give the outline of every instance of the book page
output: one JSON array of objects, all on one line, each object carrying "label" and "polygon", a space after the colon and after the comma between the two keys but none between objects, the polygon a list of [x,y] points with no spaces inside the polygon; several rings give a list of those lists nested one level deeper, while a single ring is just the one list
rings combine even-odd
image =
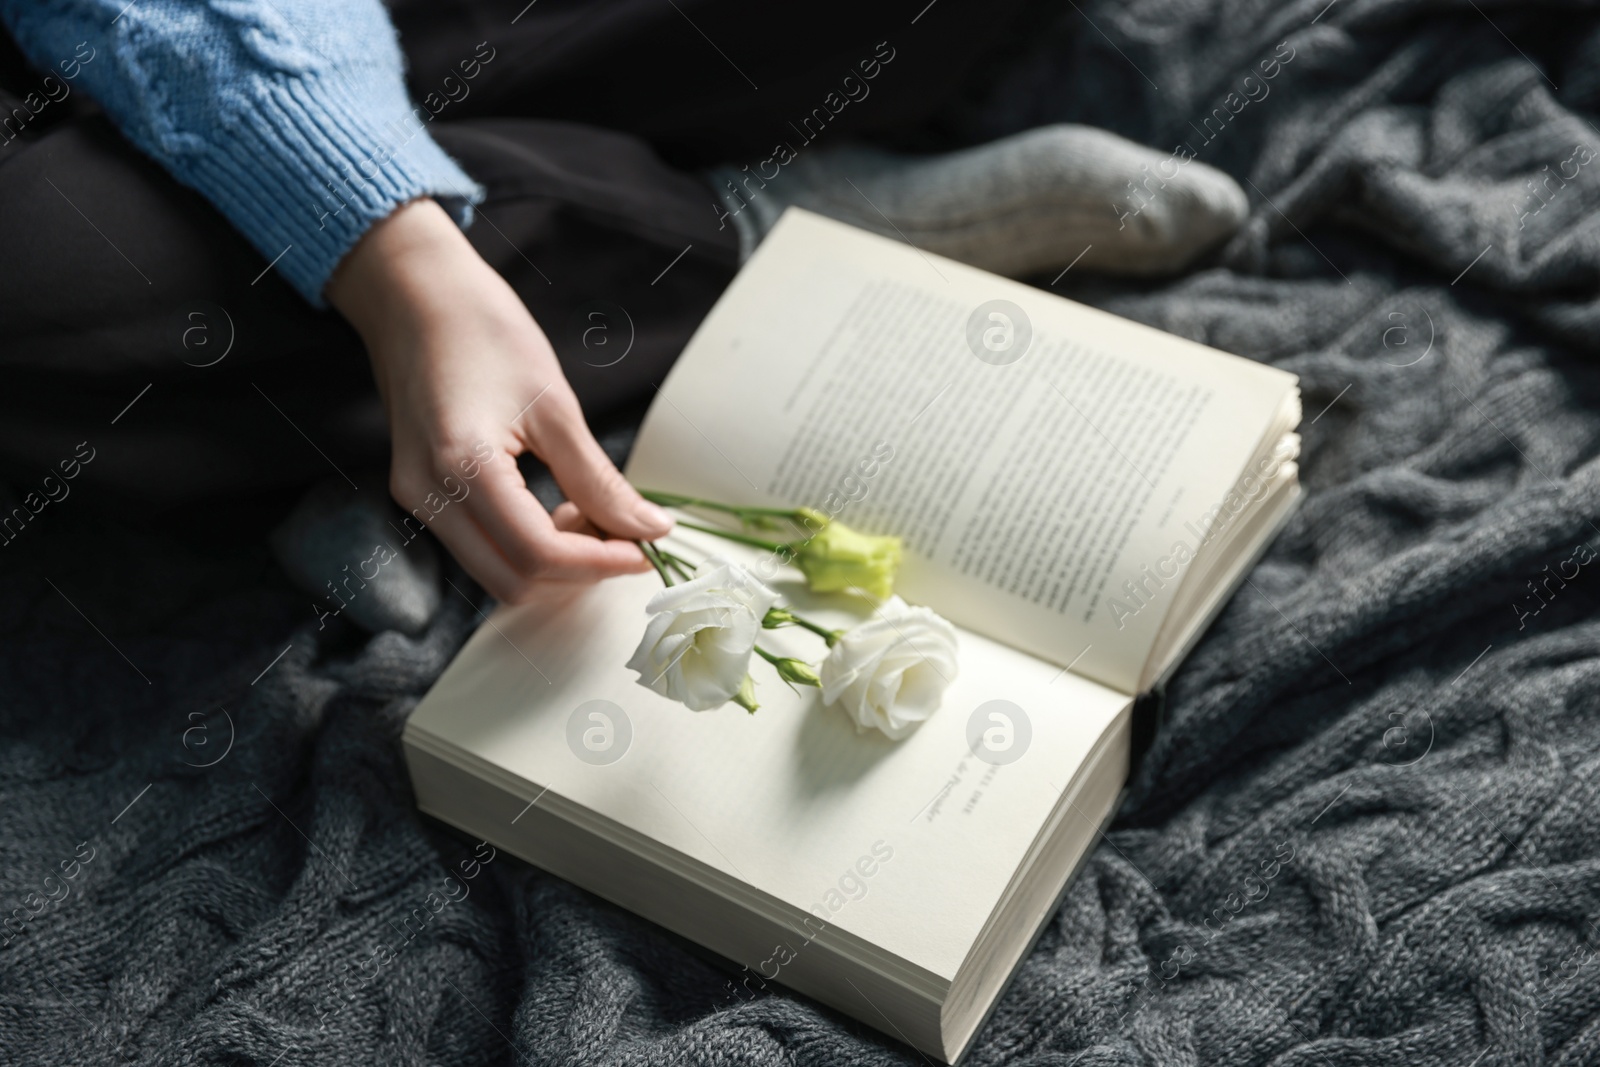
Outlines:
[{"label": "book page", "polygon": [[[1129,703],[1128,697],[968,631],[959,634],[958,671],[935,714],[901,742],[858,730],[842,709],[821,705],[817,689],[790,690],[758,659],[750,667],[761,706],[753,715],[732,704],[698,714],[647,689],[625,665],[647,626],[646,604],[663,583],[653,572],[594,584],[542,583],[532,603],[500,609],[473,636],[411,717],[406,733],[426,732],[525,781],[531,806],[577,805],[816,919],[814,930],[837,927],[945,982],[952,980],[1077,770]],[[872,610],[861,598],[840,594],[813,598],[802,587],[780,585],[791,605],[830,627],[853,625]],[[820,637],[794,628],[763,632],[762,647],[815,662],[825,649]],[[664,543],[685,555],[702,556],[712,549],[752,566],[756,552],[691,534],[674,535]],[[805,952],[807,929],[800,929],[761,973],[782,982],[783,952]],[[973,747],[974,722],[992,737]]]},{"label": "book page", "polygon": [[908,553],[899,589],[907,599],[928,604],[966,627],[1132,693],[1187,562],[1177,543],[1193,549],[1216,505],[1229,494],[1294,387],[1294,377],[817,216],[791,210],[757,251],[687,347],[646,417],[627,472],[636,485],[737,503],[815,507],[865,531],[901,535]]}]

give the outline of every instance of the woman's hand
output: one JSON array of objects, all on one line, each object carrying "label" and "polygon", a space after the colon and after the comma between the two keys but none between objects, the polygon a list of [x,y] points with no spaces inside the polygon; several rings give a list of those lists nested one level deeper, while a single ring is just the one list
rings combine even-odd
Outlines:
[{"label": "woman's hand", "polygon": [[[442,208],[430,199],[404,204],[362,237],[331,277],[325,293],[364,338],[388,415],[393,449],[390,490],[404,509],[437,510],[429,525],[471,575],[501,602],[526,600],[538,578],[591,579],[647,570],[651,566],[631,540],[659,538],[673,525],[669,515],[636,493],[595,442],[549,341],[510,286],[481,258]],[[548,465],[569,501],[548,514],[529,490],[514,457],[531,451]],[[438,510],[437,502],[466,486],[467,496]],[[462,475],[476,464],[479,472],[469,480]],[[435,509],[423,504],[432,493]]]}]

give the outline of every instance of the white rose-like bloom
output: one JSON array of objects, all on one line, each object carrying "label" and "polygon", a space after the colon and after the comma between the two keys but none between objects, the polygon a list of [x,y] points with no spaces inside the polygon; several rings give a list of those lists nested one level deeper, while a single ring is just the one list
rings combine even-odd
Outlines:
[{"label": "white rose-like bloom", "polygon": [[957,675],[957,639],[953,625],[928,608],[910,606],[898,597],[890,597],[871,618],[843,634],[819,667],[824,702],[842,705],[860,730],[876,728],[895,741],[902,739],[937,710],[944,691]]},{"label": "white rose-like bloom", "polygon": [[651,599],[645,609],[652,617],[641,642],[626,666],[640,673],[639,684],[699,712],[719,707],[735,696],[747,674],[749,661],[766,613],[781,598],[742,567],[714,557],[699,564],[692,580],[665,588]]}]

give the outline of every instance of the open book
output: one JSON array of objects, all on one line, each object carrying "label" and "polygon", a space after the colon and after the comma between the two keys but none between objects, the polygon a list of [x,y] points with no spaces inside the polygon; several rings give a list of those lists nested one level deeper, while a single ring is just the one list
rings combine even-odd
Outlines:
[{"label": "open book", "polygon": [[[706,1005],[730,1007],[777,981],[949,1063],[963,1055],[1112,812],[1128,771],[1132,698],[1172,671],[1285,520],[1297,496],[1298,394],[1295,377],[813,215],[791,209],[740,273],[681,356],[647,415],[626,474],[642,487],[749,505],[811,506],[859,529],[906,539],[898,592],[957,624],[960,666],[936,714],[900,743],[857,730],[843,711],[754,670],[761,709],[694,713],[641,686],[625,665],[646,627],[645,604],[662,584],[654,572],[586,586],[551,584],[531,603],[496,610],[410,716],[403,742],[420,808],[726,957],[733,975]],[[850,626],[872,612],[866,599],[776,582],[789,604],[828,626]],[[752,566],[762,552],[681,528],[663,543],[692,560],[715,554]],[[763,647],[815,661],[817,638],[787,628],[764,633]]]}]

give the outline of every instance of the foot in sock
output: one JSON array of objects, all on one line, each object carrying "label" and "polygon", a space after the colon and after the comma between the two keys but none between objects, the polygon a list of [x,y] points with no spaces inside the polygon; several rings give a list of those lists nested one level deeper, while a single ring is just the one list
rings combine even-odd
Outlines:
[{"label": "foot in sock", "polygon": [[1082,268],[1129,275],[1175,273],[1234,232],[1247,215],[1247,197],[1225,173],[1181,155],[1158,152],[1097,128],[1055,124],[967,150],[932,156],[902,156],[863,146],[798,151],[776,176],[765,179],[749,169],[716,168],[709,175],[740,235],[742,255],[747,258],[787,206],[796,206],[912,243],[922,249],[1014,278],[1059,269],[1076,260]]},{"label": "foot in sock", "polygon": [[441,604],[439,561],[429,539],[417,537],[415,520],[409,522],[383,491],[371,488],[353,492],[343,480],[331,479],[312,488],[271,536],[276,558],[294,583],[310,597],[322,630],[331,617],[343,617],[372,633],[395,630],[414,636],[426,628]]}]

